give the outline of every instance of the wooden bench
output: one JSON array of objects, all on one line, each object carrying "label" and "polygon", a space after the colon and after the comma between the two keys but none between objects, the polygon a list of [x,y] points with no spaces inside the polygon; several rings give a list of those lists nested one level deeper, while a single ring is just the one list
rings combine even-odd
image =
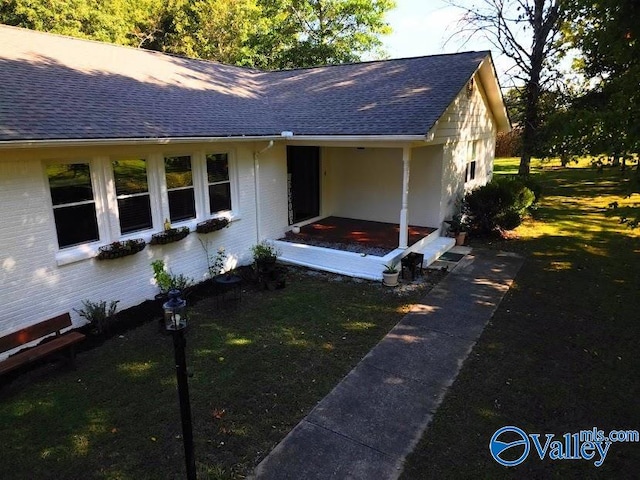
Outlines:
[{"label": "wooden bench", "polygon": [[33,362],[60,350],[68,350],[69,361],[73,365],[75,355],[74,346],[86,337],[78,332],[69,332],[61,334],[61,330],[72,325],[69,312],[27,327],[0,338],[0,353],[22,346],[30,342],[43,338],[55,332],[55,336],[46,339],[43,343],[19,352],[0,362],[0,375],[4,374],[28,363]]}]

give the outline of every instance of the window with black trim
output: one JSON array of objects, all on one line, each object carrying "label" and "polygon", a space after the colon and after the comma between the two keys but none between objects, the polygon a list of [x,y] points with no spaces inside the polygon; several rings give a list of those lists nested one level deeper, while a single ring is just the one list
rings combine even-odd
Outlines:
[{"label": "window with black trim", "polygon": [[121,234],[129,233],[152,228],[152,220],[150,198],[148,187],[146,159],[120,159],[112,162],[118,209]]},{"label": "window with black trim", "polygon": [[231,190],[231,186],[229,174],[229,161],[228,154],[223,153],[217,154],[206,154],[207,179],[209,199],[209,209],[211,214],[214,214],[232,209]]},{"label": "window with black trim", "polygon": [[181,156],[165,157],[165,171],[169,206],[170,220],[174,222],[191,219],[196,217],[195,202],[195,196],[193,182],[191,156]]},{"label": "window with black trim", "polygon": [[99,234],[94,195],[91,179],[91,171],[88,163],[71,163],[69,164],[56,164],[47,166],[46,171],[50,188],[55,223],[59,247],[64,248],[93,241],[99,240]]}]

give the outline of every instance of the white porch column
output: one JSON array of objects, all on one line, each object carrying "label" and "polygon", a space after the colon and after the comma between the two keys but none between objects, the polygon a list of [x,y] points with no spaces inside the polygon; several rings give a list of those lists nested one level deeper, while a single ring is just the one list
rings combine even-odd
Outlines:
[{"label": "white porch column", "polygon": [[402,206],[400,214],[400,223],[399,248],[408,249],[408,203],[409,185],[411,150],[410,146],[404,146],[402,158],[403,162],[403,172],[402,195]]}]

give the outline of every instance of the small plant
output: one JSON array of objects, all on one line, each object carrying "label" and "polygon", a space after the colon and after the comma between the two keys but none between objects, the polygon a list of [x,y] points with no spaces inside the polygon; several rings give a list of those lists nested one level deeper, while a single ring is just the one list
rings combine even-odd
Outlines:
[{"label": "small plant", "polygon": [[154,279],[156,283],[162,294],[166,294],[171,288],[171,275],[165,270],[165,266],[164,261],[160,260],[154,260],[151,264],[154,274]]},{"label": "small plant", "polygon": [[265,240],[251,247],[252,254],[255,262],[257,263],[264,262],[274,262],[281,253],[279,249],[272,243]]},{"label": "small plant", "polygon": [[208,270],[210,278],[213,278],[225,272],[225,268],[228,255],[224,247],[219,247],[215,255],[209,252],[211,249],[208,241],[206,242],[200,240],[202,247],[205,252],[207,260]]},{"label": "small plant", "polygon": [[389,263],[384,265],[385,269],[384,267],[383,273],[390,274],[398,273],[398,266],[397,262],[391,262]]},{"label": "small plant", "polygon": [[82,301],[83,308],[79,310],[77,309],[73,310],[82,317],[86,318],[89,323],[97,334],[104,334],[108,332],[110,324],[114,318],[119,300],[112,301],[107,305],[106,301],[93,302],[89,300]]},{"label": "small plant", "polygon": [[166,295],[171,290],[176,289],[182,291],[192,284],[192,279],[182,274],[175,275],[165,269],[165,263],[161,260],[154,260],[151,264],[154,274],[154,279],[157,285],[160,290],[161,294]]}]

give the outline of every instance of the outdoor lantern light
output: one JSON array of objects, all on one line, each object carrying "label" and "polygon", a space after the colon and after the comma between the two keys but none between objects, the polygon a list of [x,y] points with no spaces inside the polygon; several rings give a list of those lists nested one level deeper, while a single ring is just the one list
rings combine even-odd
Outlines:
[{"label": "outdoor lantern light", "polygon": [[195,480],[196,476],[191,413],[185,352],[186,342],[184,334],[187,324],[186,301],[180,297],[181,293],[179,290],[172,290],[168,293],[169,299],[163,306],[166,330],[172,334],[174,347],[176,374],[181,416],[187,476],[187,480]]},{"label": "outdoor lantern light", "polygon": [[169,300],[163,304],[166,331],[175,331],[185,329],[187,324],[186,305],[186,301],[180,297],[181,293],[179,290],[172,290],[168,292]]}]

